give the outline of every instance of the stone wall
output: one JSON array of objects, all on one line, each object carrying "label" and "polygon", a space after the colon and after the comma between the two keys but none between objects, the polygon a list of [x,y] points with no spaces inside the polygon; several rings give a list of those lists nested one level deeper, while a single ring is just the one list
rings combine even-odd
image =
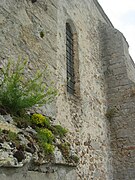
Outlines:
[{"label": "stone wall", "polygon": [[[98,26],[98,21],[97,17],[104,21],[102,15],[98,16],[98,11],[93,1],[64,1],[59,1],[58,18],[58,25],[57,38],[58,47],[57,54],[58,88],[60,91],[60,95],[57,99],[57,120],[63,125],[69,128],[71,133],[70,138],[79,155],[80,159],[80,162],[77,168],[78,179],[109,179],[109,161],[108,157],[109,145],[109,132],[108,123],[105,116],[106,106],[107,102],[106,101],[105,84],[99,50],[100,48],[100,42]],[[77,97],[73,97],[67,93],[66,88],[66,49],[65,45],[66,39],[65,32],[66,34],[65,25],[67,20],[71,19],[68,21],[73,29],[74,33],[77,34],[78,48],[77,46],[74,53],[78,52],[79,66],[79,75],[80,91]]]},{"label": "stone wall", "polygon": [[128,45],[125,39],[121,33],[117,30],[113,28],[107,26],[101,23],[100,29],[101,31],[102,53],[103,65],[105,73],[107,84],[108,84],[107,91],[108,107],[107,116],[110,122],[111,136],[111,144],[112,154],[109,156],[112,156],[113,174],[113,180],[134,180],[135,178],[135,137],[135,124],[134,120],[135,116],[135,112],[134,108],[135,102],[134,91],[135,85],[134,81],[135,71],[134,64],[128,52]]},{"label": "stone wall", "polygon": [[19,180],[17,179],[26,180],[61,180],[59,179],[66,180],[76,180],[76,176],[75,169],[72,167],[57,165],[45,165],[39,166],[34,169],[26,165],[22,168],[17,169],[19,168],[14,169],[9,167],[8,172],[6,168],[1,168],[0,171],[0,175],[1,175],[0,179],[3,180]]},{"label": "stone wall", "polygon": [[[57,121],[70,130],[69,138],[80,157],[80,162],[77,168],[77,179],[109,179],[108,165],[109,159],[108,161],[109,141],[108,124],[105,117],[106,103],[106,96],[104,88],[104,78],[101,65],[101,61],[99,53],[99,45],[98,18],[99,18],[106,23],[106,21],[100,13],[93,1],[62,1],[64,0],[57,1],[53,0],[49,1],[38,0],[37,2],[33,3],[30,1],[23,0],[19,1],[13,0],[11,1],[4,1],[0,3],[1,7],[1,51],[0,55],[2,60],[3,60],[9,57],[15,59],[19,56],[28,57],[30,64],[30,70],[33,72],[36,67],[43,69],[46,63],[49,65],[49,68],[52,72],[52,79],[57,83],[57,87],[59,91],[59,95],[56,101],[56,105],[47,108],[47,114],[57,117]],[[80,89],[78,97],[73,97],[66,93],[66,62],[65,55],[66,51],[65,40],[65,24],[68,19],[72,24],[77,36],[78,45],[76,48],[77,52]],[[40,32],[44,32],[44,37],[40,38]]]},{"label": "stone wall", "polygon": [[[51,78],[55,83],[56,69],[56,63],[57,41],[57,1],[48,1],[47,3],[43,0],[38,1],[35,3],[33,3],[29,0],[2,0],[0,3],[0,58],[3,62],[9,58],[15,60],[19,59],[17,58],[28,59],[29,61],[29,71],[33,74],[37,69],[43,70],[48,64],[48,68],[50,72],[54,72],[50,75],[50,80]],[[51,108],[46,106],[48,115],[54,116],[55,118],[56,114],[55,109],[55,105],[51,104]],[[44,37],[41,37],[40,33],[43,33]]]},{"label": "stone wall", "polygon": [[[133,166],[133,162],[134,139],[133,140],[134,96],[129,96],[130,92],[134,95],[134,67],[128,54],[126,42],[121,33],[114,29],[111,23],[97,2],[92,0],[46,0],[38,0],[34,3],[29,0],[3,0],[0,4],[0,61],[2,62],[9,58],[16,60],[19,56],[29,59],[29,65],[30,73],[34,72],[36,68],[43,69],[47,63],[49,71],[52,73],[50,77],[54,82],[59,91],[59,95],[54,103],[41,109],[41,112],[55,117],[57,122],[69,129],[68,139],[72,144],[79,156],[80,160],[76,170],[71,170],[69,175],[65,176],[67,167],[57,168],[57,173],[48,175],[31,171],[23,178],[36,180],[36,178],[57,179],[62,178],[71,179],[97,180],[126,179],[127,177],[134,178]],[[66,71],[66,22],[70,23],[76,40],[75,54],[78,76],[77,83],[77,95],[73,96],[67,93],[66,86],[67,82]],[[18,170],[12,170],[13,177],[23,177]],[[117,111],[110,120],[107,115],[110,110],[114,111],[115,108]],[[3,180],[8,179],[7,175],[2,175]],[[111,144],[112,152],[110,148],[110,133],[111,135]],[[62,172],[59,177],[59,171]],[[45,35],[42,38],[41,34]],[[114,170],[112,164],[113,160]],[[112,175],[114,172],[114,178]]]}]

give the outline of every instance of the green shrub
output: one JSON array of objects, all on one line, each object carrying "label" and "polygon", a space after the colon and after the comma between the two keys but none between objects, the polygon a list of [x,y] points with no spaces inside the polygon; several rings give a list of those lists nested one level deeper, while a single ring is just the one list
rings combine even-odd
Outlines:
[{"label": "green shrub", "polygon": [[36,74],[32,77],[28,76],[28,65],[26,60],[23,61],[19,60],[15,63],[15,61],[8,60],[8,63],[1,68],[0,71],[0,88],[1,86],[0,95],[0,108],[5,110],[5,111],[9,113],[16,114],[22,110],[29,108],[30,108],[36,105],[41,106],[52,101],[56,95],[57,93],[55,89],[51,87],[48,87],[46,82],[44,82],[44,80],[46,76],[46,70],[45,68],[43,72],[37,71]]},{"label": "green shrub", "polygon": [[9,131],[8,130],[7,138],[12,141],[14,141],[18,140],[18,136],[15,132]]},{"label": "green shrub", "polygon": [[54,125],[56,126],[52,126],[54,127],[53,130],[55,135],[59,135],[62,139],[66,134],[68,132],[67,129],[64,128],[60,125]]},{"label": "green shrub", "polygon": [[45,154],[48,155],[53,153],[54,151],[54,146],[52,144],[46,143],[42,143],[41,145]]},{"label": "green shrub", "polygon": [[[17,148],[20,144],[20,141],[17,133],[13,132],[9,130],[10,131],[6,130],[5,129],[6,133],[5,131],[5,137],[6,141],[10,141],[14,143]],[[3,129],[3,131],[4,131],[4,130]]]},{"label": "green shrub", "polygon": [[50,123],[49,118],[46,117],[41,114],[33,114],[31,118],[32,122],[33,123],[40,126],[45,127],[49,127],[50,125]]},{"label": "green shrub", "polygon": [[43,149],[44,153],[48,155],[53,153],[54,149],[54,145],[53,147],[52,143],[54,139],[54,136],[51,131],[45,128],[43,129],[38,129],[37,131],[38,133],[37,134],[38,142],[39,146]]},{"label": "green shrub", "polygon": [[41,144],[44,143],[52,143],[53,139],[54,141],[54,136],[52,132],[49,130],[45,128],[44,129],[40,129],[36,132],[38,132],[37,136],[39,141]]}]

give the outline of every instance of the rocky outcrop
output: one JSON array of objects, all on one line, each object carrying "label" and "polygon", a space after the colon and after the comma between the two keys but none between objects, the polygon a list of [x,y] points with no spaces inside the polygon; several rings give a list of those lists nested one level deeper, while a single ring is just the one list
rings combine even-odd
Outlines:
[{"label": "rocky outcrop", "polygon": [[39,165],[48,163],[65,165],[72,166],[76,166],[77,162],[76,156],[74,151],[70,146],[68,157],[64,157],[63,153],[61,151],[60,145],[63,141],[63,145],[67,141],[58,138],[58,136],[55,140],[54,145],[54,152],[51,154],[45,154],[38,143],[37,138],[37,134],[36,130],[29,126],[25,128],[18,128],[10,115],[0,115],[0,167],[21,167],[28,163]]}]

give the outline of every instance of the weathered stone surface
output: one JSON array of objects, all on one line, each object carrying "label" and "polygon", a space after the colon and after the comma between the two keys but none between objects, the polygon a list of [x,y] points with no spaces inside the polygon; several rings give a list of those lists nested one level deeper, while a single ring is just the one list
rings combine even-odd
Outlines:
[{"label": "weathered stone surface", "polygon": [[[18,128],[14,125],[15,123],[10,115],[1,115],[0,118],[3,120],[2,125],[4,126],[0,126],[0,131],[1,135],[0,140],[0,167],[5,167],[9,168],[18,167],[22,167],[26,164],[30,164],[32,162],[39,165],[50,163],[53,164],[60,164],[65,166],[65,165],[73,167],[77,165],[78,161],[77,163],[72,157],[77,154],[75,154],[74,148],[69,148],[67,156],[68,156],[68,159],[64,156],[58,147],[58,144],[61,144],[63,140],[65,143],[65,140],[61,138],[62,139],[56,139],[56,140],[55,144],[53,144],[55,149],[53,154],[51,154],[51,158],[49,158],[50,156],[45,155],[42,148],[39,145],[35,139],[34,139],[37,134],[36,130],[32,129],[33,128],[29,126],[25,128],[21,129]],[[7,116],[9,120],[9,116],[10,118],[10,123],[6,123]],[[10,128],[13,126],[14,128]]]},{"label": "weathered stone surface", "polygon": [[55,148],[54,154],[55,158],[55,162],[58,164],[62,164],[64,161],[66,164],[65,160],[62,155],[61,151],[57,148]]},{"label": "weathered stone surface", "polygon": [[[34,72],[36,68],[43,70],[46,64],[52,73],[51,77],[59,91],[59,95],[55,102],[42,108],[38,112],[46,113],[50,116],[55,117],[57,122],[61,123],[64,127],[68,128],[71,133],[68,134],[68,141],[72,143],[73,147],[79,155],[79,163],[76,170],[70,169],[67,167],[49,167],[50,171],[43,167],[36,169],[37,172],[31,171],[19,172],[12,171],[11,176],[3,171],[1,175],[2,180],[27,179],[41,179],[83,180],[135,180],[135,175],[134,171],[135,167],[134,154],[135,138],[135,112],[134,108],[135,102],[135,70],[134,65],[128,51],[128,45],[123,36],[118,30],[114,29],[111,23],[96,0],[73,0],[75,1],[67,0],[38,0],[33,3],[29,0],[2,0],[0,4],[0,60],[2,63],[9,57],[15,60],[20,56],[29,59],[29,69],[30,73]],[[75,47],[75,67],[79,77],[76,84],[78,97],[73,97],[67,93],[66,45],[65,41],[66,33],[66,22],[70,23],[77,43]],[[109,119],[106,118],[107,109],[113,109],[116,108],[117,112]],[[60,153],[56,151],[58,157],[57,162],[61,162],[62,158]],[[2,121],[0,127],[7,128],[7,123],[5,126]],[[40,38],[40,31],[44,32],[44,37]],[[25,141],[23,136],[21,136],[22,142]],[[35,133],[28,129],[27,132]],[[39,159],[34,155],[35,160]],[[12,125],[11,130],[15,129]]]},{"label": "weathered stone surface", "polygon": [[10,115],[5,115],[7,116],[3,115],[5,116],[0,115],[0,127],[3,131],[3,129],[12,131],[13,132],[18,133],[20,130],[17,128],[16,127],[13,123],[13,121]]},{"label": "weathered stone surface", "polygon": [[7,172],[5,169],[1,169],[0,171],[1,173],[1,180],[15,180],[19,179],[24,180],[49,180],[47,179],[54,180],[61,180],[59,179],[66,180],[76,180],[77,178],[75,172],[75,170],[73,168],[64,166],[60,166],[56,165],[57,166],[51,165],[53,166],[49,166],[43,165],[45,166],[39,166],[38,169],[29,169],[29,172],[27,167],[19,168],[18,171],[14,172],[13,171],[12,169],[8,169]]},{"label": "weathered stone surface", "polygon": [[[135,106],[134,90],[135,86],[134,82],[134,73],[135,71],[134,64],[128,52],[128,46],[122,34],[118,31],[110,27],[103,26],[101,27],[102,37],[102,48],[105,50],[102,53],[103,60],[106,61],[106,69],[113,70],[110,77],[106,74],[106,79],[108,86],[107,90],[108,106],[111,109],[116,108],[117,112],[114,114],[110,120],[111,140],[111,145],[112,151],[111,158],[112,156],[113,175],[113,179],[122,180],[135,179],[135,175],[133,172],[135,168],[134,154],[135,150],[134,146],[135,144],[135,120],[134,122],[135,115],[134,104]],[[111,60],[114,64],[107,62],[105,56],[109,57],[113,53]],[[109,47],[111,48],[105,48],[106,46]],[[102,32],[104,28],[104,33]],[[114,66],[115,63],[115,67]]]}]

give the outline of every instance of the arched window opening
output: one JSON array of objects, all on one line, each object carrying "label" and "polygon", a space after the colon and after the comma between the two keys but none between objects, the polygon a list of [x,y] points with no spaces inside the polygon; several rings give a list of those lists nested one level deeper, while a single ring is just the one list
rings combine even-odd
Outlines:
[{"label": "arched window opening", "polygon": [[70,23],[66,23],[66,55],[67,71],[67,92],[68,92],[73,95],[74,95],[75,91],[75,81],[74,66],[74,42],[72,30],[69,24]]}]

